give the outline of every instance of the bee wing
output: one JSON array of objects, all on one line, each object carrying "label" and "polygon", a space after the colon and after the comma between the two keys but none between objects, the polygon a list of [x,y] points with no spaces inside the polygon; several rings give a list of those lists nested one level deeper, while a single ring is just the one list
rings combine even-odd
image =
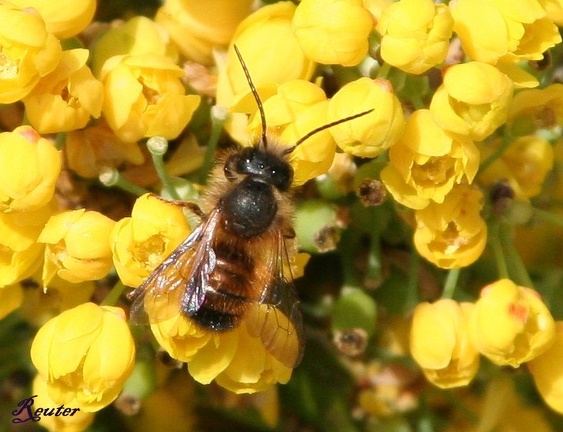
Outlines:
[{"label": "bee wing", "polygon": [[304,332],[300,307],[298,298],[291,273],[290,261],[286,243],[280,231],[276,249],[271,253],[270,262],[271,279],[262,292],[261,299],[253,304],[247,316],[249,333],[260,338],[267,350],[279,361],[286,366],[293,368],[300,362],[303,354],[304,340]]},{"label": "bee wing", "polygon": [[209,276],[216,264],[215,254],[211,246],[220,214],[218,208],[211,213],[206,221],[192,232],[151,274],[142,284],[127,296],[133,302],[130,315],[133,323],[147,323],[147,314],[151,323],[163,321],[173,316],[181,310],[185,310],[188,315],[198,310],[201,306],[205,298],[205,288],[208,284]]}]

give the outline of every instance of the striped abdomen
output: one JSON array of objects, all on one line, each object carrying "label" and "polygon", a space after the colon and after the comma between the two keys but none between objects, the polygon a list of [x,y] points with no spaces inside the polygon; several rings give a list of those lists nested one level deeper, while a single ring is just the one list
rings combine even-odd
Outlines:
[{"label": "striped abdomen", "polygon": [[215,330],[228,330],[237,326],[239,318],[245,313],[248,307],[252,288],[250,286],[255,263],[242,244],[230,245],[220,241],[214,248],[216,256],[216,265],[209,278],[209,283],[205,290],[205,298],[202,306],[190,317],[203,327]]}]

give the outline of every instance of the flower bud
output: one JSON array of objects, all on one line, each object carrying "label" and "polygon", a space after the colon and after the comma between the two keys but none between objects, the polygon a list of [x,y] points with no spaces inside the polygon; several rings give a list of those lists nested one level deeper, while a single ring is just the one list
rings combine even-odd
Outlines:
[{"label": "flower bud", "polygon": [[432,303],[419,303],[414,310],[410,341],[411,353],[416,362],[421,366],[424,374],[430,382],[441,388],[450,388],[468,385],[477,372],[479,364],[479,353],[471,343],[468,331],[468,319],[474,305],[470,303],[458,303],[450,299],[442,299]]},{"label": "flower bud", "polygon": [[46,381],[48,396],[56,403],[79,408],[87,412],[95,412],[110,404],[118,395],[125,381],[133,370],[135,357],[135,344],[129,329],[124,311],[120,308],[107,306],[101,307],[92,303],[85,303],[63,312],[40,328],[31,345],[31,358],[42,379]]},{"label": "flower bud", "polygon": [[55,275],[74,283],[90,280],[97,280],[105,277],[110,270],[112,265],[109,238],[110,233],[115,223],[110,219],[98,212],[81,210],[67,211],[51,217],[38,238],[38,242],[46,244],[45,261],[43,272],[43,282],[46,286]]},{"label": "flower bud", "polygon": [[552,345],[555,335],[555,323],[547,307],[541,300],[537,292],[529,288],[519,286],[507,279],[502,279],[483,288],[470,318],[470,333],[475,347],[484,355],[498,365],[508,365],[515,367],[536,357],[545,351]]},{"label": "flower bud", "polygon": [[444,61],[448,51],[453,25],[453,20],[446,4],[436,4],[431,0],[401,0],[384,9],[377,25],[377,31],[382,35],[381,46],[381,56],[385,62],[408,73],[421,74]]},{"label": "flower bud", "polygon": [[247,16],[251,9],[252,0],[206,0],[205,6],[198,0],[165,0],[156,15],[155,21],[164,27],[181,52],[183,56],[198,63],[207,64],[211,63],[213,58],[213,50],[228,44],[232,37],[238,24]]},{"label": "flower bud", "polygon": [[372,109],[373,111],[360,117],[337,125],[329,129],[337,144],[342,150],[355,156],[364,157],[375,157],[393,145],[398,139],[403,131],[405,122],[401,104],[395,95],[389,82],[384,80],[373,80],[363,77],[345,85],[330,99],[328,111],[328,121],[333,122]]},{"label": "flower bud", "polygon": [[478,61],[450,66],[445,72],[443,84],[436,91],[431,101],[430,108],[434,121],[445,130],[458,134],[467,136],[476,141],[481,141],[491,134],[506,121],[508,110],[512,99],[513,83],[508,77],[493,66]]},{"label": "flower bud", "polygon": [[39,136],[35,130],[29,126],[20,126],[12,132],[0,133],[0,187],[0,211],[30,211],[39,209],[51,201],[54,193],[56,182],[60,172],[62,162],[60,153],[50,141]]},{"label": "flower bud", "polygon": [[324,64],[339,64],[345,66],[354,66],[361,62],[368,53],[368,37],[374,25],[374,19],[367,9],[363,7],[362,0],[303,0],[299,3],[292,21],[292,28],[301,47],[309,59]]},{"label": "flower bud", "polygon": [[54,34],[58,39],[66,39],[76,35],[84,30],[90,23],[96,11],[96,0],[57,0],[56,2],[43,0],[10,0],[10,2],[24,8],[32,8],[38,11],[41,16],[45,21],[47,31]]},{"label": "flower bud", "polygon": [[[280,84],[295,79],[310,79],[314,71],[315,63],[306,57],[299,45],[291,29],[291,21],[296,7],[290,2],[279,2],[274,4],[265,6],[257,10],[240,23],[232,39],[226,58],[220,67],[217,84],[217,105],[230,107],[244,97],[250,94],[250,87],[239,60],[235,53],[233,45],[237,46],[243,58],[253,82],[258,91],[262,95],[262,87]],[[256,105],[252,101],[252,110]]]}]

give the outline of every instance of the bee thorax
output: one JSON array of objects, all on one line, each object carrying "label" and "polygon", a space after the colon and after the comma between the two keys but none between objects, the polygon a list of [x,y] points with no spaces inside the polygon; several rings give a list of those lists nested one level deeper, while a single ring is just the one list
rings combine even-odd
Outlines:
[{"label": "bee thorax", "polygon": [[226,231],[238,236],[248,238],[254,237],[263,233],[270,228],[273,221],[277,213],[277,205],[272,186],[256,178],[249,176],[232,189],[221,201],[220,205],[224,213],[224,227]]}]

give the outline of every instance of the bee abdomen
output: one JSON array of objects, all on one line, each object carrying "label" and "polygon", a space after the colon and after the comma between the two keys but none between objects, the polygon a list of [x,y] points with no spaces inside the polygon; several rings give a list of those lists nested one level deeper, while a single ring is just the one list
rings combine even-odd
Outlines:
[{"label": "bee abdomen", "polygon": [[252,259],[243,248],[238,249],[220,242],[215,248],[216,258],[216,265],[209,278],[209,284],[206,288],[205,299],[202,306],[190,317],[203,327],[218,331],[231,329],[237,326],[240,318],[247,311],[250,292],[250,280],[254,267],[254,263]]}]

